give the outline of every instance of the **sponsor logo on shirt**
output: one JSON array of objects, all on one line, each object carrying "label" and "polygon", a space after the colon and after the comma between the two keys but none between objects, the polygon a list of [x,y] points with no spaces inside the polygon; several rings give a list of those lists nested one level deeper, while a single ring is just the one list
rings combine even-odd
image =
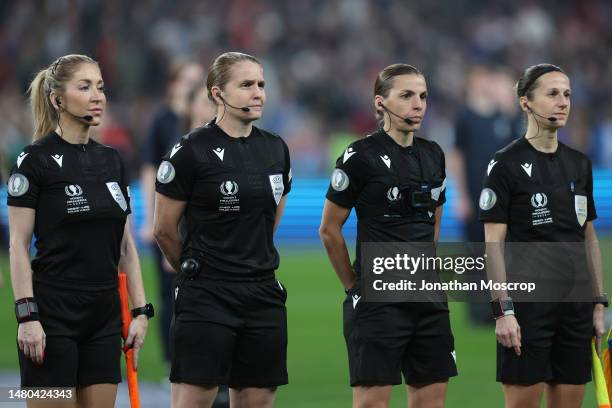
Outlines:
[{"label": "sponsor logo on shirt", "polygon": [[17,166],[19,169],[23,161],[28,155],[30,153],[28,153],[23,152],[19,154],[17,158]]},{"label": "sponsor logo on shirt", "polygon": [[340,192],[345,190],[349,187],[350,181],[348,175],[341,169],[338,168],[333,171],[331,179],[331,185],[334,190]]},{"label": "sponsor logo on shirt", "polygon": [[402,196],[400,191],[398,187],[395,186],[390,188],[389,189],[387,192],[387,199],[392,202],[401,199]]},{"label": "sponsor logo on shirt", "polygon": [[172,158],[182,147],[183,146],[179,144],[181,143],[176,143],[172,148],[169,158]]},{"label": "sponsor logo on shirt", "polygon": [[277,205],[278,205],[280,201],[282,198],[282,196],[284,189],[282,174],[273,174],[275,175],[270,175],[269,178],[271,186],[274,199]]},{"label": "sponsor logo on shirt", "polygon": [[213,149],[213,151],[221,161],[223,161],[224,155],[224,148],[215,148],[217,149]]},{"label": "sponsor logo on shirt", "polygon": [[220,191],[222,195],[219,206],[219,211],[224,212],[236,212],[240,211],[240,202],[238,197],[236,196],[239,190],[238,184],[234,181],[227,180],[221,183],[220,187]]},{"label": "sponsor logo on shirt", "polygon": [[65,187],[65,192],[67,196],[72,197],[82,196],[83,192],[82,188],[79,185],[75,184],[70,184]]},{"label": "sponsor logo on shirt", "polygon": [[163,161],[160,165],[157,172],[157,181],[163,184],[167,184],[174,180],[176,173],[174,167],[171,162],[167,161]]},{"label": "sponsor logo on shirt", "polygon": [[487,211],[491,209],[495,206],[497,200],[497,196],[493,190],[489,188],[484,188],[481,192],[479,202],[479,206],[483,211]]},{"label": "sponsor logo on shirt", "polygon": [[487,176],[489,176],[493,168],[498,162],[492,159],[489,163],[487,169]]},{"label": "sponsor logo on shirt", "polygon": [[14,197],[18,197],[24,195],[28,191],[29,187],[29,182],[26,176],[22,174],[18,173],[14,173],[9,179],[7,185],[7,190],[9,195]]},{"label": "sponsor logo on shirt", "polygon": [[60,155],[56,154],[55,155],[51,155],[51,158],[58,164],[60,168],[62,168],[63,156],[64,155]]},{"label": "sponsor logo on shirt", "polygon": [[531,204],[534,209],[532,216],[532,225],[535,226],[553,223],[553,219],[550,211],[547,207],[548,199],[545,193],[534,193],[531,198]]},{"label": "sponsor logo on shirt", "polygon": [[83,195],[83,191],[82,187],[77,184],[70,184],[65,186],[65,193],[68,198],[66,204],[68,214],[81,213],[90,211],[90,207],[87,200]]},{"label": "sponsor logo on shirt", "polygon": [[356,152],[352,147],[350,147],[346,149],[343,156],[343,164],[353,156]]},{"label": "sponsor logo on shirt", "polygon": [[389,169],[391,165],[391,161],[387,154],[383,156],[380,156],[380,157],[384,163]]},{"label": "sponsor logo on shirt", "polygon": [[523,163],[525,164],[521,164],[522,169],[524,170],[529,177],[531,177],[532,173],[532,163]]}]

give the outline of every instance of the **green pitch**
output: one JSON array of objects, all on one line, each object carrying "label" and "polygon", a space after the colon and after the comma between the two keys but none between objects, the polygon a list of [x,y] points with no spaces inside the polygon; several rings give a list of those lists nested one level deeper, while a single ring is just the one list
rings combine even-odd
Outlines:
[{"label": "green pitch", "polygon": [[[303,407],[334,408],[350,406],[351,391],[348,385],[348,366],[342,330],[341,306],[344,294],[322,251],[315,248],[307,251],[281,250],[281,265],[278,276],[288,290],[289,338],[288,356],[290,384],[279,389],[277,401],[277,407],[299,408]],[[451,320],[455,337],[459,375],[450,381],[447,402],[447,407],[496,407],[503,406],[501,386],[494,381],[495,365],[495,341],[493,329],[475,328],[468,323],[466,305],[461,303],[451,303]],[[0,290],[0,371],[18,371],[15,340],[16,329],[9,283],[7,259],[3,256],[0,263],[6,286]],[[161,359],[157,320],[152,319],[146,344],[142,352],[139,375],[142,380],[161,381],[167,374],[167,369]],[[155,274],[146,258],[142,263],[148,297],[155,303],[157,298]],[[607,287],[612,288],[612,239],[602,241]],[[391,407],[406,407],[405,386],[397,386],[394,390]],[[584,407],[596,406],[592,384],[588,385]]]}]

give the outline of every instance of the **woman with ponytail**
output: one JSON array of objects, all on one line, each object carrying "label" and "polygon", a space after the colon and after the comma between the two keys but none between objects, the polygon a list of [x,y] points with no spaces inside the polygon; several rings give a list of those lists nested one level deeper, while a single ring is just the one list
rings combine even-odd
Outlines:
[{"label": "woman with ponytail", "polygon": [[[121,339],[120,309],[117,288],[117,269],[127,272],[134,317],[126,344],[135,348],[135,364],[147,330],[148,318],[152,316],[152,307],[146,303],[138,258],[129,227],[130,199],[122,161],[116,151],[90,139],[90,128],[100,124],[106,101],[100,69],[94,60],[84,55],[68,55],[60,58],[37,74],[30,86],[31,106],[35,125],[34,140],[18,157],[8,182],[8,199],[11,277],[18,325],[17,338],[22,387],[54,387],[71,388],[72,401],[53,404],[46,402],[44,406],[80,406],[113,407],[118,383],[121,379],[120,365]],[[36,235],[36,253],[33,261],[29,259],[31,238]],[[28,401],[29,408],[37,406],[36,402]]]}]

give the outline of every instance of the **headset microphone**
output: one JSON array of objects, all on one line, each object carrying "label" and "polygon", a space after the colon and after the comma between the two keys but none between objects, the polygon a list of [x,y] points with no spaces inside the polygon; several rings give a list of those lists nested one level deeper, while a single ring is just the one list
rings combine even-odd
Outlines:
[{"label": "headset microphone", "polygon": [[551,122],[553,123],[557,121],[557,118],[553,116],[549,117],[546,117],[539,114],[534,111],[527,105],[526,104],[527,109],[533,114],[539,117],[546,119]]},{"label": "headset microphone", "polygon": [[250,108],[248,106],[242,107],[237,107],[230,104],[219,94],[216,95],[223,101],[224,105],[225,104],[232,108],[239,110],[241,110],[244,112],[250,112]]},{"label": "headset microphone", "polygon": [[389,113],[403,120],[406,124],[410,125],[414,124],[414,122],[411,118],[405,117],[403,117],[395,113],[390,110],[384,105],[381,103],[380,102],[379,106]]},{"label": "headset microphone", "polygon": [[[85,120],[85,121],[90,122],[94,119],[94,117],[90,115],[79,116],[72,113],[65,109],[63,110],[71,116],[76,117],[74,118]],[[56,97],[56,102],[58,106],[61,106],[61,102],[58,97],[57,99]]]}]

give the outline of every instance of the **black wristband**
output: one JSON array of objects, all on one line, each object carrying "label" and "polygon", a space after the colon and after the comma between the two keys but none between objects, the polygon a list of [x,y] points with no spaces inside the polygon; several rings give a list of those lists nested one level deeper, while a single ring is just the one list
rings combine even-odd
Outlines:
[{"label": "black wristband", "polygon": [[132,309],[132,315],[134,318],[140,315],[144,315],[149,319],[153,317],[154,315],[154,309],[152,304],[148,302],[145,306],[137,308]]},{"label": "black wristband", "polygon": [[496,320],[507,315],[514,315],[514,308],[512,299],[509,297],[502,299],[498,298],[490,302],[492,309],[493,318]]},{"label": "black wristband", "polygon": [[609,305],[609,302],[608,295],[605,293],[602,294],[602,295],[595,297],[593,302],[595,305],[600,304],[602,304],[606,309]]},{"label": "black wristband", "polygon": [[36,301],[33,297],[28,297],[26,298],[22,298],[15,301],[15,313],[18,323],[21,323],[31,321],[39,321],[39,310]]}]

